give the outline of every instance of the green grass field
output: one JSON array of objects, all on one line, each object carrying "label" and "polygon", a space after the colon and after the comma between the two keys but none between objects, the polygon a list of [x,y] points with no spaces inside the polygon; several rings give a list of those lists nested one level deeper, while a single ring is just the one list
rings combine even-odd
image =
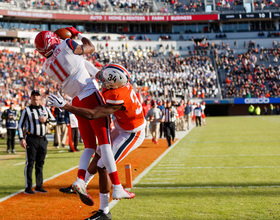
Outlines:
[{"label": "green grass field", "polygon": [[[25,166],[25,150],[19,144],[17,141],[15,148],[17,153],[15,155],[11,154],[6,154],[6,139],[0,139],[0,194],[0,199],[25,188],[24,168]],[[53,147],[53,143],[49,141],[48,147],[48,151],[44,167],[44,180],[50,178],[56,174],[58,174],[73,167],[78,166],[81,152],[69,153],[67,149],[63,148],[57,149]],[[35,184],[35,176],[34,167],[33,172],[33,184]],[[82,144],[79,144],[79,148],[83,149]]]},{"label": "green grass field", "polygon": [[175,220],[200,219],[280,219],[280,163],[280,139],[279,135],[280,117],[227,117],[207,118],[207,127],[196,127],[145,176],[140,181],[133,190],[136,194],[137,198],[132,201],[123,201],[117,204],[112,210],[113,219],[146,220],[154,220],[171,219]]},{"label": "green grass field", "polygon": [[[280,116],[258,116],[251,117],[217,117],[207,118],[207,126],[201,127],[196,127],[184,138],[154,167],[136,184],[132,191],[136,193],[136,198],[132,200],[123,200],[117,203],[111,211],[113,219],[128,220],[160,220],[169,219],[176,220],[199,219],[280,219],[280,139],[279,135],[280,121]],[[5,156],[6,145],[4,140],[0,140],[0,198],[24,188],[23,164],[14,166],[25,161],[25,157],[10,159]],[[48,178],[78,164],[80,153],[71,154],[66,151],[59,153],[60,149],[50,149],[44,170],[44,179]],[[22,151],[18,145],[16,151]]]}]

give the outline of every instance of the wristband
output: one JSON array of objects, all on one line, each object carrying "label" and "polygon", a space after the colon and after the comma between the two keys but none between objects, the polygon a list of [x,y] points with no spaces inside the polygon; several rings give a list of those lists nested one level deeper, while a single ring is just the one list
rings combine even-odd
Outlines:
[{"label": "wristband", "polygon": [[77,35],[80,40],[85,37],[80,33],[77,34],[79,35]]}]

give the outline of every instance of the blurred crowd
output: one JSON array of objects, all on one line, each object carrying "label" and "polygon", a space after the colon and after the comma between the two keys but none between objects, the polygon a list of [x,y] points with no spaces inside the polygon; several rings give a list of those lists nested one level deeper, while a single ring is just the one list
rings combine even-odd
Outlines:
[{"label": "blurred crowd", "polygon": [[93,10],[97,8],[101,8],[101,6],[97,0],[67,0],[67,5],[70,6],[69,9],[74,10],[82,10],[84,9]]},{"label": "blurred crowd", "polygon": [[150,10],[150,5],[148,0],[109,0],[113,8],[114,6],[114,10],[117,10],[122,8],[127,12],[149,12]]},{"label": "blurred crowd", "polygon": [[[218,92],[216,78],[216,74],[210,58],[196,55],[186,57],[182,57],[170,54],[169,57],[163,58],[156,57],[156,52],[147,50],[146,52],[135,48],[131,51],[105,51],[99,53],[95,53],[85,58],[100,68],[110,62],[119,63],[126,67],[131,73],[132,82],[136,85],[141,94],[144,98],[151,97],[156,99],[161,97],[170,98],[174,98],[178,97],[185,98],[202,98],[215,97]],[[35,52],[24,53],[20,53],[7,50],[0,50],[0,104],[7,104],[11,101],[18,103],[28,101],[28,93],[34,88],[39,89],[42,94],[52,93],[58,91],[59,87],[54,81],[50,79],[43,73],[41,69],[44,59]]]},{"label": "blurred crowd", "polygon": [[223,98],[234,98],[238,97],[243,98],[279,97],[280,93],[280,67],[278,61],[279,61],[280,49],[279,43],[273,41],[271,48],[261,48],[253,42],[249,42],[248,51],[244,53],[238,54],[233,53],[231,49],[227,52],[223,53],[216,57],[217,66],[225,75],[225,79],[222,83],[222,92]]},{"label": "blurred crowd", "polygon": [[21,6],[22,8],[26,8],[43,9],[55,10],[59,9],[59,6],[55,1],[51,0],[25,0],[27,1],[23,1],[21,2]]}]

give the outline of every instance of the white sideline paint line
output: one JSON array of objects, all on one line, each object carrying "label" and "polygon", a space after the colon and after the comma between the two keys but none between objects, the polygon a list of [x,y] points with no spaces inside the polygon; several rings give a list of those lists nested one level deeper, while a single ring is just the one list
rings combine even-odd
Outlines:
[{"label": "white sideline paint line", "polygon": [[[134,185],[136,184],[159,162],[163,157],[179,143],[181,139],[185,137],[195,126],[191,126],[189,130],[185,131],[185,134],[180,138],[172,145],[161,155],[148,167],[140,174],[134,179],[133,184]],[[111,209],[117,204],[119,200],[112,200],[109,204],[109,208]]]},{"label": "white sideline paint line", "polygon": [[[46,179],[43,181],[44,183],[57,177],[63,174],[71,171],[72,170],[76,169],[78,166],[74,166],[76,167],[73,167],[60,173],[53,176],[47,179]],[[12,194],[7,196],[0,199],[0,203],[20,193],[24,191],[26,189],[22,189],[24,190],[21,190]],[[31,187],[33,187],[37,184],[35,184]]]},{"label": "white sideline paint line", "polygon": [[[265,188],[279,188],[280,186],[280,185],[269,185],[265,186],[265,185],[263,186],[196,186],[190,186],[182,187],[180,186],[176,187],[176,186],[171,187],[165,186],[147,187],[133,187],[136,189],[169,189],[215,189],[232,188]],[[152,184],[154,183],[150,183],[148,184]]]},{"label": "white sideline paint line", "polygon": [[[164,167],[167,169],[173,169],[175,171],[179,169],[247,169],[254,168],[252,169],[257,168],[280,168],[280,166],[245,166],[241,167]],[[155,169],[157,169],[156,167]]]},{"label": "white sideline paint line", "polygon": [[12,165],[14,166],[21,165],[25,164],[25,162],[21,162],[19,163]]}]

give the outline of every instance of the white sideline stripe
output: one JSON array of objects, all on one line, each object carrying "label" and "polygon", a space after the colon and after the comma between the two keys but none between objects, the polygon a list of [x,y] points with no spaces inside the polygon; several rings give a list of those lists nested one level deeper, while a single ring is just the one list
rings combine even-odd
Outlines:
[{"label": "white sideline stripe", "polygon": [[[166,186],[162,186],[148,187],[133,187],[136,189],[169,189],[215,189],[232,188],[279,188],[280,186],[280,185],[267,185],[262,186],[184,186],[186,187],[178,186],[179,187],[174,186],[170,187]],[[148,184],[152,184],[154,183],[150,183]]]},{"label": "white sideline stripe", "polygon": [[[242,167],[164,167],[167,169],[172,169],[176,171],[176,170],[181,169],[247,169],[254,168],[252,169],[257,168],[280,168],[280,166],[244,166]],[[156,167],[155,169],[157,169]]]},{"label": "white sideline stripe", "polygon": [[[139,175],[134,179],[133,184],[134,185],[138,183],[155,165],[157,165],[158,162],[171,150],[179,143],[181,139],[185,137],[195,126],[192,125],[189,130],[186,131],[184,135],[180,138],[172,145],[158,158],[148,167]],[[109,204],[109,208],[111,209],[117,204],[119,200],[112,200]]]},{"label": "white sideline stripe", "polygon": [[14,166],[21,165],[25,164],[25,162],[21,162],[19,163],[12,165]]},{"label": "white sideline stripe", "polygon": [[[72,170],[76,169],[78,166],[74,166],[76,167],[73,167],[60,173],[53,176],[47,179],[46,179],[43,181],[44,183],[57,177],[63,174],[71,171]],[[7,196],[0,199],[0,203],[20,193],[24,191],[26,189],[22,189],[24,190],[21,190],[12,194]],[[37,184],[35,184],[31,187],[33,187]]]}]

